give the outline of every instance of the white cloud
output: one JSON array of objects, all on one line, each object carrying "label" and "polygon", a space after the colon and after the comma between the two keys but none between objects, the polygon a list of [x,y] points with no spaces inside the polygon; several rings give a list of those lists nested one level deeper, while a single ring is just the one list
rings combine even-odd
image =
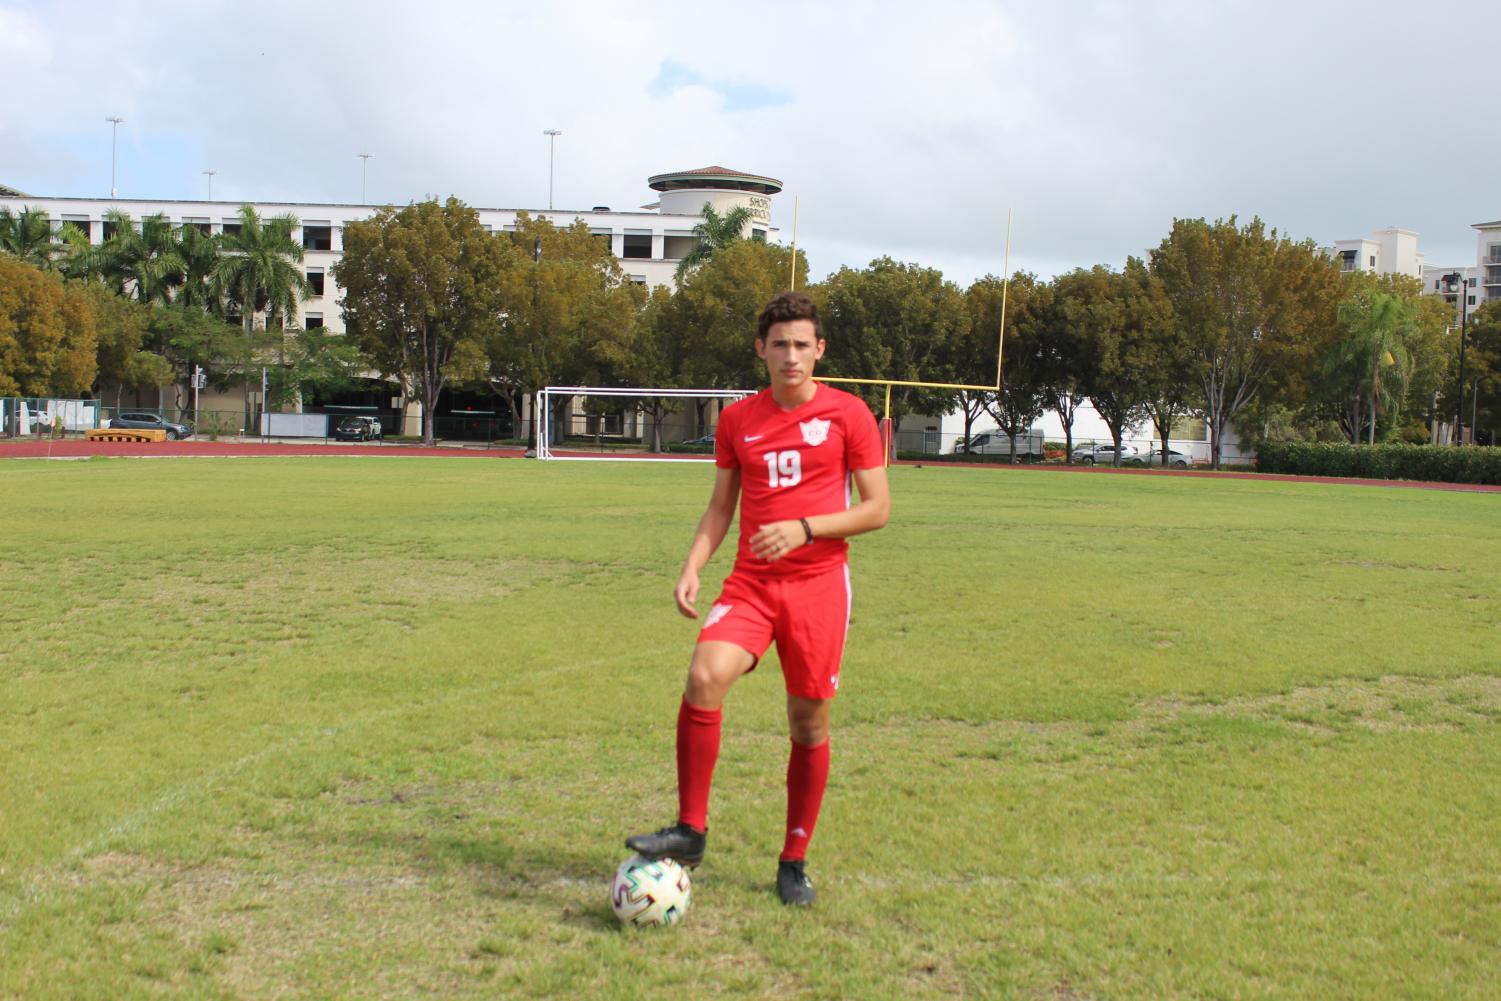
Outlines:
[{"label": "white cloud", "polygon": [[43,194],[96,193],[108,170],[108,114],[121,114],[121,194],[195,197],[212,165],[216,196],[307,201],[358,199],[361,152],[368,152],[371,201],[453,194],[479,206],[538,207],[547,201],[548,128],[560,128],[555,171],[558,206],[633,208],[653,199],[647,175],[715,163],[783,178],[776,221],[790,228],[792,195],[801,202],[800,240],[817,274],[884,254],[941,267],[960,282],[1000,267],[1007,207],[1018,212],[1013,262],[1047,272],[1140,254],[1161,239],[1174,216],[1250,214],[1322,243],[1394,224],[1419,230],[1430,260],[1474,256],[1469,222],[1501,214],[1488,178],[1501,142],[1485,115],[1492,39],[1501,27],[1496,5],[1468,1],[1446,9],[1443,21],[1394,1],[1335,7],[1289,2],[991,2],[694,4],[381,2],[151,2],[24,4],[0,2],[0,89],[28,97],[0,106],[0,180]]}]

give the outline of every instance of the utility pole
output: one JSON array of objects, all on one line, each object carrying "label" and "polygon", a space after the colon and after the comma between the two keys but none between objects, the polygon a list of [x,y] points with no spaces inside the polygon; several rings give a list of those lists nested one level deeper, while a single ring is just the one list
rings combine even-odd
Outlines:
[{"label": "utility pole", "polygon": [[112,199],[117,197],[116,176],[116,146],[117,128],[119,124],[123,123],[124,119],[120,117],[111,116],[104,119],[112,124],[112,146],[111,169],[111,186],[110,195]]},{"label": "utility pole", "polygon": [[212,169],[206,169],[201,172],[208,177],[208,201],[212,201],[212,180],[217,171]]},{"label": "utility pole", "polygon": [[359,156],[362,160],[362,195],[361,204],[368,204],[366,192],[366,181],[368,161],[373,155],[366,153],[360,153]]},{"label": "utility pole", "polygon": [[1461,336],[1455,430],[1456,434],[1455,444],[1464,445],[1462,418],[1463,414],[1463,394],[1465,386],[1465,365],[1467,314],[1468,279],[1464,277],[1463,272],[1456,272],[1443,276],[1451,288],[1458,286],[1461,310]]},{"label": "utility pole", "polygon": [[549,137],[550,144],[549,163],[549,210],[552,210],[554,206],[553,191],[555,138],[562,134],[561,130],[553,129],[547,129],[542,133]]}]

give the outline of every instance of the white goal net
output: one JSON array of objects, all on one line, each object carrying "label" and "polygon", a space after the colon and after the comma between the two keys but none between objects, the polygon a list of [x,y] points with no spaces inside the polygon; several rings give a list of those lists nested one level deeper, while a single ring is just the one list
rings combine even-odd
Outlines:
[{"label": "white goal net", "polygon": [[615,387],[550,386],[538,391],[537,404],[536,458],[544,460],[597,461],[702,461],[702,454],[654,450],[685,446],[712,455],[712,430],[723,407],[755,392],[749,390],[682,389]]}]

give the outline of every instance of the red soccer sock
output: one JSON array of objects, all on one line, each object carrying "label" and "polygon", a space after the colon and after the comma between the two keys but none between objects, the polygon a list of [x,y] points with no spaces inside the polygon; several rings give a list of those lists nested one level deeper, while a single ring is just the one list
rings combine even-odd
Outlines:
[{"label": "red soccer sock", "polygon": [[677,724],[677,760],[680,809],[679,820],[701,831],[707,831],[707,813],[712,779],[721,741],[722,707],[710,710],[694,707],[683,698]]},{"label": "red soccer sock", "polygon": [[826,787],[830,764],[830,744],[826,739],[821,745],[809,747],[793,742],[787,772],[788,797],[786,835],[780,861],[804,860],[815,827]]}]

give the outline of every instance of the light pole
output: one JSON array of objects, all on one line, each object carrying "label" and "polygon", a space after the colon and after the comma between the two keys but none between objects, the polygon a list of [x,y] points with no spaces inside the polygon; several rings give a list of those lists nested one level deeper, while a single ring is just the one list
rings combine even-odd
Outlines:
[{"label": "light pole", "polygon": [[1461,311],[1461,343],[1459,365],[1456,413],[1456,444],[1464,444],[1462,419],[1463,411],[1463,394],[1465,383],[1465,360],[1468,280],[1464,277],[1462,272],[1455,272],[1443,276],[1450,289],[1458,286]]},{"label": "light pole", "polygon": [[117,127],[125,120],[120,117],[110,116],[104,119],[112,124],[112,146],[111,169],[111,199],[117,197],[116,176],[116,145]]},{"label": "light pole", "polygon": [[362,159],[362,197],[361,204],[367,204],[366,189],[366,181],[368,160],[374,155],[366,153],[362,153],[358,156]]},{"label": "light pole", "polygon": [[553,210],[553,180],[554,174],[553,170],[554,162],[555,141],[556,137],[562,134],[561,130],[553,129],[543,130],[543,134],[548,136],[550,145],[549,158],[549,210]]},{"label": "light pole", "polygon": [[211,169],[206,169],[201,172],[208,177],[208,201],[212,202],[212,178],[218,171]]}]

